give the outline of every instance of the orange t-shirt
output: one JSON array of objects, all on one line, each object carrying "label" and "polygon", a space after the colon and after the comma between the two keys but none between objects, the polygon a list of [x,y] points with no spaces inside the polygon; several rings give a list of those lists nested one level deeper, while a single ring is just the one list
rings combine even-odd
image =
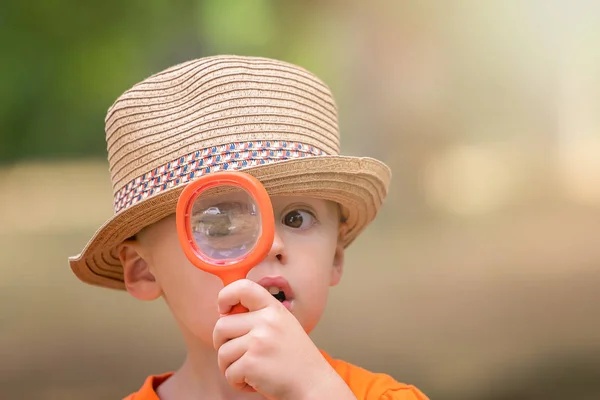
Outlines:
[{"label": "orange t-shirt", "polygon": [[[358,400],[430,400],[420,390],[413,386],[397,382],[390,375],[379,373],[374,373],[340,360],[333,359],[324,352],[321,352],[328,362],[347,384]],[[128,396],[122,400],[160,400],[155,390],[162,383],[170,377],[173,373],[167,373],[162,375],[150,376],[148,377],[139,391]]]}]

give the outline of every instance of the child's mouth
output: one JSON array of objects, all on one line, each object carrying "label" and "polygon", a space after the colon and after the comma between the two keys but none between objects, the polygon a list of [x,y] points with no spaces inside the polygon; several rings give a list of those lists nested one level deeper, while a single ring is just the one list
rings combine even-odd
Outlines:
[{"label": "child's mouth", "polygon": [[267,290],[279,301],[283,303],[286,299],[286,297],[285,293],[281,288],[275,287],[268,287]]},{"label": "child's mouth", "polygon": [[257,283],[262,286],[276,299],[286,308],[291,311],[292,307],[293,300],[295,299],[294,293],[291,288],[289,283],[284,277],[280,276],[274,276],[270,277],[265,277],[258,281]]}]

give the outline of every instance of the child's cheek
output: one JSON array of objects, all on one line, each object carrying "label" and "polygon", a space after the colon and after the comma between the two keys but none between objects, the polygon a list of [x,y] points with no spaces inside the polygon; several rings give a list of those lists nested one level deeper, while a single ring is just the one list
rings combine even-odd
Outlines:
[{"label": "child's cheek", "polygon": [[160,272],[161,285],[168,305],[178,322],[191,335],[208,343],[212,343],[212,332],[215,324],[219,317],[217,306],[218,293],[222,288],[222,283],[220,279],[195,267],[182,255],[177,252],[170,254],[170,259],[161,265]]},{"label": "child's cheek", "polygon": [[296,279],[297,302],[293,306],[293,313],[307,332],[312,331],[320,320],[326,306],[328,289],[328,285],[322,283],[323,281],[319,275],[310,277],[305,275]]},{"label": "child's cheek", "polygon": [[186,297],[180,302],[185,308],[185,323],[189,330],[197,337],[209,343],[212,343],[212,336],[214,327],[219,317],[217,302],[218,294],[222,287],[221,281],[211,275],[206,279],[183,282],[182,285],[187,287],[180,292]]}]

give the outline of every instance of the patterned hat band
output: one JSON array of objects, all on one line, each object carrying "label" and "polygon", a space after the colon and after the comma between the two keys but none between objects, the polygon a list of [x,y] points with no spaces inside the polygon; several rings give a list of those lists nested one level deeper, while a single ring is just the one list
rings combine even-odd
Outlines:
[{"label": "patterned hat band", "polygon": [[160,166],[132,180],[117,192],[114,198],[114,212],[118,213],[146,198],[205,174],[222,170],[238,170],[243,168],[261,165],[289,159],[327,155],[324,151],[311,145],[299,142],[279,141],[248,141],[233,143],[210,147],[187,154]]}]

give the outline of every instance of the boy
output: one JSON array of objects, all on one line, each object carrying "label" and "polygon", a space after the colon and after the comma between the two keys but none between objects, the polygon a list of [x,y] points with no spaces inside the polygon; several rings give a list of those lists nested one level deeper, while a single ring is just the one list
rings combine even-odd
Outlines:
[{"label": "boy", "polygon": [[[187,348],[187,358],[177,372],[148,377],[141,389],[126,398],[138,400],[231,399],[427,399],[416,387],[402,384],[383,374],[375,374],[333,358],[316,348],[308,335],[318,322],[325,307],[329,287],[341,281],[345,249],[374,218],[387,193],[391,173],[386,165],[374,159],[340,156],[336,106],[328,87],[305,69],[281,61],[255,57],[215,56],[191,61],[169,68],[135,85],[116,100],[106,115],[106,133],[109,165],[114,192],[115,215],[101,227],[79,255],[70,259],[71,270],[85,283],[125,290],[140,301],[163,298],[177,321]],[[196,268],[186,259],[177,238],[174,214],[179,194],[190,179],[222,170],[240,170],[257,177],[270,194],[275,218],[275,238],[269,254],[246,277],[223,288],[220,279]],[[249,312],[229,315],[231,307],[241,302]]]}]

